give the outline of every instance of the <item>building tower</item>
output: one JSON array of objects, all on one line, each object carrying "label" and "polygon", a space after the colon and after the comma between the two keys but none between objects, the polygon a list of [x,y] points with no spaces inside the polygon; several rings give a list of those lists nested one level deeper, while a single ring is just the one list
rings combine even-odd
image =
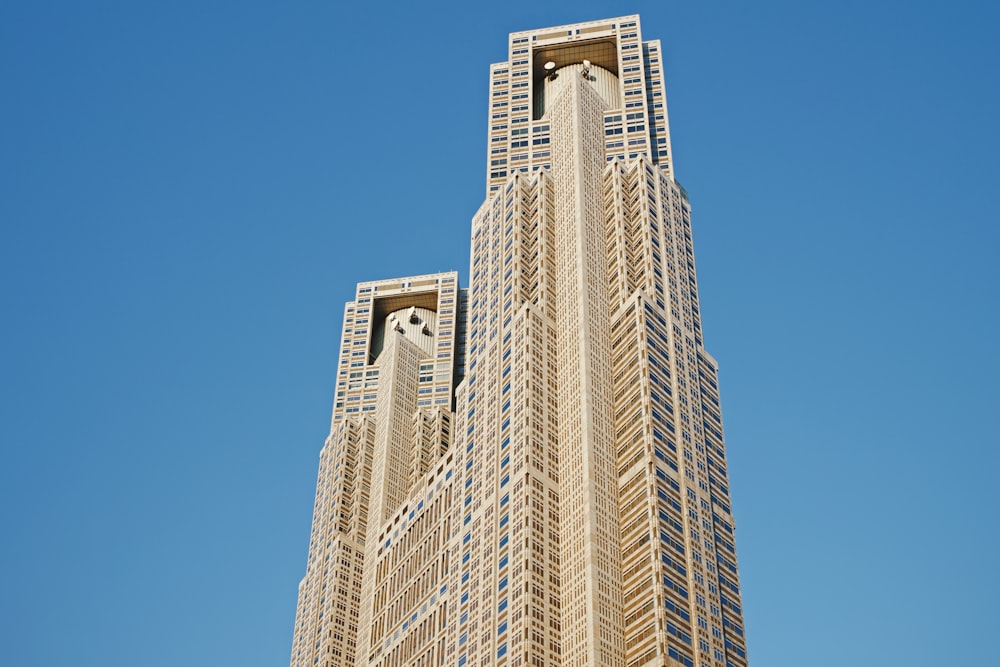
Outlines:
[{"label": "building tower", "polygon": [[365,576],[366,546],[368,533],[382,531],[386,516],[397,514],[413,490],[420,488],[451,450],[454,388],[464,366],[464,294],[459,290],[457,272],[359,283],[355,300],[346,304],[331,430],[321,451],[306,576],[300,582],[291,661],[291,666],[353,665]]},{"label": "building tower", "polygon": [[509,61],[491,66],[487,198],[473,218],[469,292],[459,292],[455,273],[361,284],[356,302],[348,303],[332,431],[321,456],[309,565],[300,589],[292,665],[610,666],[745,667],[746,652],[715,361],[703,346],[688,197],[673,177],[659,41],[642,41],[637,15],[510,34]]}]

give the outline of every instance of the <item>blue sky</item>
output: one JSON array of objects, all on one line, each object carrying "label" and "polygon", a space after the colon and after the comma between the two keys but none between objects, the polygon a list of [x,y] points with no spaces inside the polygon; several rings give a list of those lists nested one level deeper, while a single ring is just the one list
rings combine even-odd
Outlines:
[{"label": "blue sky", "polygon": [[1000,218],[998,202],[1000,10],[985,2],[594,3],[584,0],[487,9],[486,3],[215,3],[54,2],[6,3],[0,10],[0,412],[0,531],[0,663],[14,665],[281,665],[288,660],[297,584],[304,570],[318,453],[328,426],[343,305],[357,281],[457,269],[467,280],[469,220],[484,196],[488,64],[505,58],[507,32],[639,12],[646,38],[662,39],[677,176],[691,194],[706,344],[719,361],[750,658],[754,666],[992,664],[998,615],[997,409]]}]

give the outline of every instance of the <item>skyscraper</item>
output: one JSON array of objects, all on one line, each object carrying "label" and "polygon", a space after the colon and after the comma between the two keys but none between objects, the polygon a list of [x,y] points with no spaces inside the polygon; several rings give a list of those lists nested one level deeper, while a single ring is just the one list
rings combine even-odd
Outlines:
[{"label": "skyscraper", "polygon": [[687,195],[673,177],[659,41],[643,41],[637,15],[510,34],[508,61],[492,65],[486,200],[472,219],[470,288],[461,291],[454,273],[363,283],[346,309],[331,433],[322,450],[306,576],[300,585],[291,665],[431,665],[744,667],[746,653],[715,361],[704,348]]}]

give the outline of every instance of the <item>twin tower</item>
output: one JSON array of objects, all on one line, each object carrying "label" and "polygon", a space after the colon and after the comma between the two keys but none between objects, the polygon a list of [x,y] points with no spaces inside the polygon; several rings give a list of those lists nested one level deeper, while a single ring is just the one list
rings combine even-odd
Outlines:
[{"label": "twin tower", "polygon": [[346,307],[331,431],[321,452],[307,569],[300,586],[291,667],[507,666],[512,667],[745,667],[747,663],[716,364],[704,347],[687,195],[673,178],[660,42],[642,39],[637,15],[510,34],[508,61],[491,66],[487,198],[472,220],[470,286],[461,290],[456,272],[362,283]]}]

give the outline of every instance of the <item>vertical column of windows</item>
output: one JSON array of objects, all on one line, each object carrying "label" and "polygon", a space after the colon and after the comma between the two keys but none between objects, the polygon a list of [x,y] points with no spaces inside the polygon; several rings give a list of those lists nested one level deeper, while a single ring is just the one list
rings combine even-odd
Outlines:
[{"label": "vertical column of windows", "polygon": [[[723,610],[739,606],[726,592],[739,584],[732,579],[720,580],[716,563],[717,552],[733,545],[725,536],[725,525],[718,524],[720,501],[726,506],[722,513],[728,514],[728,486],[724,484],[723,465],[706,448],[706,434],[714,434],[722,445],[721,416],[703,390],[705,370],[701,367],[705,359],[701,350],[700,328],[694,329],[699,316],[688,205],[679,187],[663,171],[658,183],[660,222],[662,226],[660,262],[653,262],[664,274],[656,279],[669,293],[667,346],[672,354],[674,404],[683,457],[679,459],[683,492],[682,500],[686,553],[687,586],[692,594],[690,614],[697,621],[688,632],[675,624],[679,634],[668,632],[683,640],[686,635],[691,641],[687,646],[699,664],[718,665],[736,650],[737,643],[725,640]],[[673,649],[685,657],[684,646]],[[730,623],[741,628],[741,620]]]},{"label": "vertical column of windows", "polygon": [[532,172],[551,167],[551,145],[550,126],[548,122],[543,121],[536,124],[532,127],[531,148],[532,149],[531,160]]},{"label": "vertical column of windows", "polygon": [[496,342],[499,312],[501,263],[500,254],[503,242],[502,225],[512,225],[516,181],[509,181],[503,193],[498,192],[483,209],[474,233],[469,315],[468,383],[459,431],[463,444],[459,449],[462,490],[454,511],[456,536],[461,536],[453,552],[454,580],[453,585],[457,598],[453,609],[457,621],[450,643],[449,661],[462,665],[479,663],[480,659],[488,659],[492,650],[491,633],[485,632],[479,637],[480,628],[492,628],[491,602],[494,598],[492,589],[496,584],[492,547],[498,514],[494,511],[496,467],[496,452],[499,446],[495,370],[499,361]]},{"label": "vertical column of windows", "polygon": [[506,63],[493,66],[490,87],[491,110],[489,140],[489,164],[487,185],[490,192],[495,191],[507,176],[508,154],[509,106],[509,94],[510,90],[509,69]]},{"label": "vertical column of windows", "polygon": [[527,113],[530,103],[530,90],[531,84],[529,39],[525,37],[511,38],[509,62],[495,65],[492,71],[491,88],[490,158],[488,173],[487,190],[490,195],[499,190],[508,175],[516,171],[526,172],[528,168],[528,156],[527,145],[519,145],[527,139],[519,134],[510,134],[523,122],[527,122]]},{"label": "vertical column of windows", "polygon": [[[641,42],[636,21],[629,21],[619,24],[619,70],[622,74],[623,86],[623,109],[628,110],[643,109],[643,87],[641,73],[642,62],[640,46]],[[626,86],[625,80],[630,81]]]},{"label": "vertical column of windows", "polygon": [[615,159],[624,160],[625,156],[624,144],[625,146],[624,131],[622,121],[623,115],[619,112],[615,112],[604,117],[605,133],[605,143],[604,145],[606,160],[610,162]]},{"label": "vertical column of windows", "polygon": [[605,226],[606,244],[608,259],[608,273],[607,277],[609,306],[613,312],[624,299],[625,287],[623,283],[624,247],[619,228],[619,221],[623,219],[622,200],[622,168],[618,161],[606,168],[603,190],[603,200],[605,212]]},{"label": "vertical column of windows", "polygon": [[[625,115],[625,125],[627,141],[627,149],[629,159],[633,159],[646,154],[647,136],[645,117],[645,112],[641,110],[630,111],[626,110]],[[640,81],[642,77],[638,77]]]},{"label": "vertical column of windows", "polygon": [[624,133],[622,139],[624,146],[624,152],[630,160],[647,153],[648,137],[645,114],[646,83],[643,64],[640,55],[642,51],[641,40],[636,22],[629,21],[621,25],[619,31],[619,40],[621,75],[623,94]]},{"label": "vertical column of windows", "polygon": [[364,537],[363,517],[359,516],[358,507],[366,501],[359,490],[366,475],[364,453],[373,432],[368,418],[345,418],[335,423],[321,453],[306,578],[300,586],[300,599],[297,609],[296,630],[291,665],[338,665],[353,664],[356,641],[361,579],[360,556],[357,540]]},{"label": "vertical column of windows", "polygon": [[[530,167],[529,160],[531,142],[530,133],[530,116],[531,74],[527,59],[512,61],[511,72],[511,114],[509,150],[510,154],[510,165],[509,173],[517,172],[527,173]],[[515,67],[514,62],[521,63]]]},{"label": "vertical column of windows", "polygon": [[[664,444],[666,448],[655,453],[667,463],[666,475],[657,474],[657,514],[661,553],[661,576],[663,585],[665,620],[668,639],[668,655],[683,662],[697,659],[697,631],[692,621],[695,616],[694,601],[689,592],[698,577],[697,570],[698,559],[686,529],[690,521],[684,510],[690,508],[683,491],[690,472],[689,452],[686,443],[687,418],[683,409],[684,401],[672,379],[677,378],[677,350],[672,347],[671,322],[662,312],[662,307],[655,308],[648,306],[645,311],[647,344],[652,355],[658,356],[657,365],[649,371],[655,408],[670,416],[665,423],[666,430],[658,431],[654,418],[654,439]],[[683,444],[677,445],[677,434]]]},{"label": "vertical column of windows", "polygon": [[438,279],[437,331],[434,332],[436,343],[436,351],[434,381],[434,394],[433,405],[440,407],[450,407],[452,403],[452,396],[457,347],[456,334],[456,318],[462,316],[461,312],[455,312],[460,303],[457,291],[457,275],[449,274]]},{"label": "vertical column of windows", "polygon": [[644,66],[647,94],[647,114],[649,129],[650,148],[649,153],[654,163],[669,172],[673,171],[671,163],[669,129],[667,121],[664,84],[661,63],[661,54],[662,50],[659,39],[643,43]]},{"label": "vertical column of windows", "polygon": [[[710,594],[718,598],[718,606],[710,605],[710,612],[717,611],[713,619],[713,640],[725,654],[727,661],[737,665],[746,665],[746,651],[742,617],[741,598],[735,548],[735,525],[731,513],[720,405],[719,406],[716,363],[705,353],[697,351],[698,392],[700,399],[702,433],[699,444],[698,454],[705,464],[711,507],[711,523],[705,526],[706,547],[706,577]],[[721,636],[718,622],[721,617]]]}]

